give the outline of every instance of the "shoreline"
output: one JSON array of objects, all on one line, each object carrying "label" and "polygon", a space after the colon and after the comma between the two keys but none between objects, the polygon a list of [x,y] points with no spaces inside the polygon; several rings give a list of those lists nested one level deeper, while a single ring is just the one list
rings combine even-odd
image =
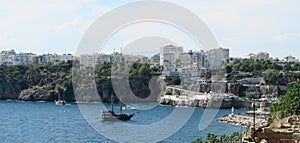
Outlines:
[{"label": "shoreline", "polygon": [[[178,99],[170,99],[160,98],[158,101],[159,103],[163,105],[176,106],[186,106],[190,107],[209,108],[214,108],[229,109],[233,108],[238,109],[253,109],[253,101],[245,100],[233,100],[229,101],[221,100],[222,99],[218,100],[213,99],[209,100],[202,100],[186,99],[182,100]],[[271,103],[262,101],[258,101],[256,102],[255,103],[256,107],[260,107],[261,104],[263,104],[262,108],[266,108],[270,107]]]},{"label": "shoreline", "polygon": [[[238,115],[232,114],[228,114],[222,117],[217,119],[218,122],[221,122],[234,125],[243,126],[248,126],[252,125],[253,127],[253,117],[247,116]],[[269,123],[266,119],[260,118],[255,118],[256,121],[255,124],[257,128],[265,127],[269,125]]]},{"label": "shoreline", "polygon": [[[170,104],[162,103],[159,101],[157,101],[147,102],[149,103],[156,103],[162,106],[166,106],[181,107],[199,108],[207,109],[205,108],[212,109],[232,109],[232,107],[234,107],[234,109],[253,109],[251,105],[252,103],[253,102],[247,101],[237,101],[234,103],[229,102],[227,101],[223,101],[221,106],[220,107],[216,106],[205,106],[207,107],[199,106],[194,106],[183,104]],[[30,102],[47,103],[55,103],[55,101],[51,101],[37,100],[30,100],[24,101],[26,100],[12,99],[1,99],[0,101],[15,102]],[[68,103],[77,104],[89,104],[106,103],[111,103],[108,101],[74,101],[76,102],[72,101],[71,102],[67,102],[68,105]],[[243,103],[243,102],[247,103],[245,104],[250,106],[224,106],[225,105],[234,105]],[[143,103],[141,102],[129,102],[132,103]],[[253,111],[247,111],[245,114],[252,112]],[[260,104],[258,101],[256,104]],[[211,103],[211,105],[214,105],[214,103]],[[267,115],[266,113],[265,115]]]}]

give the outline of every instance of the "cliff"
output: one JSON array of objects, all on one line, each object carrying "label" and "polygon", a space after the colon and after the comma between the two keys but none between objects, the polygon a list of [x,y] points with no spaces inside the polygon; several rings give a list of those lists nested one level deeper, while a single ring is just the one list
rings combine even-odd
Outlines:
[{"label": "cliff", "polygon": [[221,90],[223,90],[223,92],[227,92],[232,93],[239,96],[245,96],[245,93],[250,92],[258,93],[260,95],[282,95],[286,93],[287,89],[287,87],[283,85],[278,86],[276,85],[262,85],[258,86],[252,85],[246,85],[230,83],[225,83],[223,84],[218,85],[202,84],[193,84],[187,87],[187,89],[192,91],[199,92],[204,92],[202,93],[213,91],[218,92]]},{"label": "cliff", "polygon": [[[71,84],[69,84],[71,79],[71,72],[72,62],[62,62],[54,66],[51,62],[44,65],[28,65],[6,66],[0,65],[0,100],[12,99],[13,100],[38,101],[42,100],[43,101],[52,101],[57,100],[58,96],[58,87],[63,87],[69,90],[64,94],[69,94],[71,91]],[[66,96],[68,100],[72,98]]]},{"label": "cliff", "polygon": [[11,99],[18,99],[19,95],[19,94],[21,90],[17,83],[17,82],[12,79],[8,79],[2,76],[1,78],[0,76],[0,100]]},{"label": "cliff", "polygon": [[[298,141],[299,143],[300,135],[300,116],[295,115],[279,120],[278,120],[272,123],[268,126],[259,128],[260,127],[256,128],[256,132],[255,136],[256,142],[278,143],[294,143]],[[247,134],[245,136],[245,141],[250,140],[251,136],[253,137],[254,135],[253,126],[251,131],[250,129]]]}]

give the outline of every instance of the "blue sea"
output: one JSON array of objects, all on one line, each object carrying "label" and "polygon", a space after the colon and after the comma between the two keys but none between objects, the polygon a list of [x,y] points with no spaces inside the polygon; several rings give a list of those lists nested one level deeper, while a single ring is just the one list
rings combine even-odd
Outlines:
[{"label": "blue sea", "polygon": [[[199,137],[205,138],[207,133],[213,133],[218,135],[223,134],[230,134],[235,131],[245,131],[245,128],[243,127],[216,122],[215,119],[231,113],[231,109],[214,109],[217,113],[212,122],[203,130],[199,130],[199,122],[205,110],[201,108],[181,107],[174,107],[157,105],[153,107],[153,103],[147,103],[133,104],[131,109],[125,110],[126,113],[139,112],[132,120],[125,122],[102,122],[99,118],[99,113],[98,108],[100,103],[71,103],[64,106],[60,106],[50,102],[32,102],[10,101],[0,101],[0,143],[39,143],[44,142],[49,143],[82,143],[103,143],[126,142],[153,142],[153,138],[160,136],[161,140],[155,140],[155,142],[165,143],[189,143],[195,140]],[[177,115],[171,114],[177,109],[179,112],[186,112],[191,109],[193,109],[192,117],[187,117],[181,128],[182,121],[181,114]],[[247,110],[236,109],[235,114],[243,113]],[[166,126],[159,124],[155,124],[163,121]],[[135,130],[135,127],[137,127],[145,130]],[[87,116],[86,111],[90,111],[91,114]],[[172,131],[176,126],[179,130]],[[154,128],[149,128],[152,126],[159,125]],[[143,106],[143,110],[138,109]],[[130,126],[134,128],[126,128]],[[81,113],[86,112],[85,115]],[[187,115],[183,113],[182,116]],[[169,116],[173,118],[168,119]],[[105,105],[109,108],[108,104]]]}]

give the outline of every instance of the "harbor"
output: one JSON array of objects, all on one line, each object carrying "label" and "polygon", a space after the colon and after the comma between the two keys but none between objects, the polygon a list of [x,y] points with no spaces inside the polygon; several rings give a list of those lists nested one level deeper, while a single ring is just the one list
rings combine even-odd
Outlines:
[{"label": "harbor", "polygon": [[[167,87],[166,90],[166,94],[160,96],[158,100],[159,103],[163,105],[180,106],[198,107],[203,108],[217,108],[230,109],[233,107],[237,109],[238,108],[245,108],[247,109],[252,108],[254,101],[240,99],[239,97],[231,93],[218,93],[214,92],[204,93],[191,91],[182,89],[183,88],[171,87]],[[256,101],[255,103],[256,107],[268,108],[268,107],[272,104],[266,101]],[[258,112],[264,114],[270,114],[267,112]],[[250,112],[246,112],[250,114],[251,114],[251,110]]]}]

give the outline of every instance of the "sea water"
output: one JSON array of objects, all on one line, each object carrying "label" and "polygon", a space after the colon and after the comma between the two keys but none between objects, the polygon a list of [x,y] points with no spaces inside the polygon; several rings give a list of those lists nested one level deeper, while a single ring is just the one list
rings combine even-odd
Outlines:
[{"label": "sea water", "polygon": [[[107,138],[97,131],[89,124],[80,111],[79,104],[71,103],[64,106],[49,102],[32,102],[10,101],[0,101],[0,142],[9,143],[34,143],[47,142],[64,143],[68,142],[72,143],[81,142],[109,143],[115,141]],[[243,127],[216,122],[216,119],[225,115],[231,113],[231,109],[220,109],[215,118],[205,130],[199,130],[199,120],[203,114],[204,109],[200,108],[195,108],[194,113],[180,130],[163,140],[158,142],[162,143],[167,142],[174,143],[191,142],[200,137],[205,138],[207,133],[213,133],[217,135],[226,134],[230,134],[236,131],[240,132],[246,129]],[[126,122],[127,124],[138,125],[150,125],[165,119],[176,108],[191,108],[189,107],[180,107],[164,106],[158,105],[147,110],[139,110],[139,105],[123,112],[130,113],[138,111],[140,112],[130,120]],[[140,134],[147,134],[151,135],[151,132],[163,132],[163,130],[158,128],[154,131],[146,131]],[[98,106],[99,103],[81,103],[85,106],[90,107]],[[122,136],[122,137],[126,136],[130,139],[132,134],[129,130],[127,135],[120,135],[116,132],[114,137]],[[243,113],[247,110],[235,109],[235,114]],[[99,115],[95,115],[95,124],[100,123]],[[145,106],[148,106],[147,103],[141,103]],[[117,106],[115,110],[119,110]],[[109,104],[106,105],[109,109]],[[111,123],[105,123],[109,125]]]}]

